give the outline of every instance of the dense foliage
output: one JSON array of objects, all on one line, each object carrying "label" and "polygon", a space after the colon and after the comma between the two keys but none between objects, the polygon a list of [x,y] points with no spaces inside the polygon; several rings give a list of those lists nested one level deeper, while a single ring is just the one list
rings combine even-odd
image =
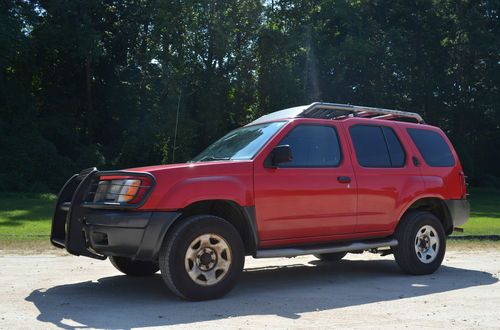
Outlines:
[{"label": "dense foliage", "polygon": [[33,191],[56,190],[69,175],[85,167],[116,168],[186,161],[227,131],[265,113],[318,100],[393,108],[421,113],[428,122],[442,127],[452,140],[472,181],[481,185],[499,184],[500,166],[500,0],[416,0],[412,1],[366,0],[263,1],[127,0],[4,0],[0,7],[0,191]]}]

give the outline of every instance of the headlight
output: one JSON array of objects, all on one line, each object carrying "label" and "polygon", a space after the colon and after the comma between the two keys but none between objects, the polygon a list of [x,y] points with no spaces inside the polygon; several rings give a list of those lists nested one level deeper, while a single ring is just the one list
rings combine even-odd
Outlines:
[{"label": "headlight", "polygon": [[96,190],[93,202],[95,203],[118,204],[137,204],[151,187],[151,181],[145,177],[130,179],[106,179],[105,177],[101,177]]}]

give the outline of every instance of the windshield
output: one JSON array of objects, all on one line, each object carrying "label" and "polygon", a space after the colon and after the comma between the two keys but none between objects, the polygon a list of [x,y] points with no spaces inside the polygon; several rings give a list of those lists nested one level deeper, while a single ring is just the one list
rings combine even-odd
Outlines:
[{"label": "windshield", "polygon": [[193,160],[193,162],[222,160],[245,160],[252,159],[255,155],[262,147],[286,122],[270,122],[266,123],[243,127],[232,131],[211,145],[196,157]]}]

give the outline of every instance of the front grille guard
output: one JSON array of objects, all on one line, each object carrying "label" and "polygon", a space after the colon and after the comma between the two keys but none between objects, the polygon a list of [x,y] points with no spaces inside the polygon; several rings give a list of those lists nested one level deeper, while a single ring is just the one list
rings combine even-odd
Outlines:
[{"label": "front grille guard", "polygon": [[[138,208],[144,204],[152,190],[155,183],[154,177],[148,173],[141,172],[119,171],[99,171],[94,167],[81,171],[80,173],[73,176],[67,181],[59,193],[55,207],[52,221],[51,236],[51,243],[58,248],[65,248],[70,254],[86,256],[99,259],[105,259],[106,257],[98,254],[90,248],[84,227],[86,215],[94,209],[133,209]],[[151,183],[149,189],[143,196],[140,202],[136,204],[100,203],[94,203],[91,197],[97,188],[100,176],[115,176],[148,177]]]}]

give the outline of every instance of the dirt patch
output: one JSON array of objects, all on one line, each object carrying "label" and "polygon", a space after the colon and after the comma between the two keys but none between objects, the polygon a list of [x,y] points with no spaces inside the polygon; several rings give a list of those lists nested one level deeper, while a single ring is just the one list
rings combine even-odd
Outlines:
[{"label": "dirt patch", "polygon": [[500,282],[500,252],[496,250],[477,250],[463,249],[449,251],[441,268],[435,274],[423,276],[409,276],[401,273],[391,256],[381,257],[367,253],[359,255],[349,254],[346,259],[338,263],[324,263],[308,256],[294,258],[258,259],[247,258],[245,270],[239,283],[229,295],[219,300],[203,302],[187,302],[180,300],[167,290],[159,274],[146,278],[134,278],[122,275],[113,268],[109,262],[71,256],[64,257],[51,254],[27,255],[10,254],[0,256],[0,290],[2,294],[0,305],[0,328],[17,328],[21,324],[27,328],[125,328],[175,326],[181,328],[251,328],[258,329],[267,327],[298,328],[367,327],[371,328],[402,327],[421,328],[423,324],[437,328],[496,328],[500,322]]},{"label": "dirt patch", "polygon": [[64,250],[56,248],[50,243],[48,238],[24,239],[14,238],[16,239],[0,239],[0,255],[7,254],[33,255],[40,254],[51,254],[62,255],[67,254]]}]

